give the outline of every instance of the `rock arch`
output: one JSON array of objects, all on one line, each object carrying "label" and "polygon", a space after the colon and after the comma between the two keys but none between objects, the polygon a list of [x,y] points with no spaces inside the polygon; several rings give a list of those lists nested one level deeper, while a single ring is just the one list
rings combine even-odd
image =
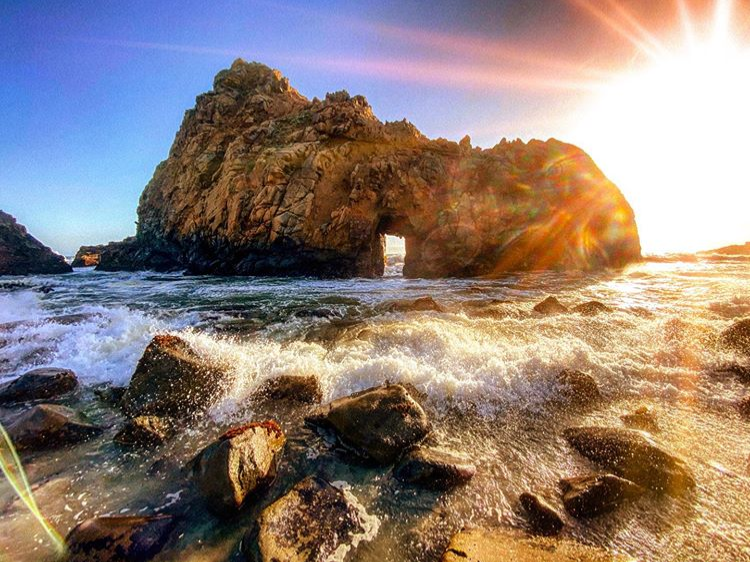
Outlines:
[{"label": "rock arch", "polygon": [[213,90],[198,97],[195,108],[187,112],[167,159],[159,165],[140,199],[136,238],[102,249],[100,269],[183,268],[196,273],[268,275],[379,276],[384,272],[384,234],[404,236],[407,249],[404,274],[413,277],[496,275],[517,269],[586,269],[622,265],[640,258],[640,245],[633,212],[624,197],[582,150],[556,140],[523,142],[504,140],[491,149],[472,148],[468,136],[459,143],[427,139],[409,122],[381,123],[363,97],[340,92],[310,101],[299,94],[280,73],[260,64],[238,61],[216,76]]}]

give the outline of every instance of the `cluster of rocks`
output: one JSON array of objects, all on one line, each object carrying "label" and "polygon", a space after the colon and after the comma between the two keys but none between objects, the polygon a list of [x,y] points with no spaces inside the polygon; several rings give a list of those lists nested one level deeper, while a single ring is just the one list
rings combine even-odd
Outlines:
[{"label": "cluster of rocks", "polygon": [[[234,426],[196,453],[184,470],[198,499],[218,518],[231,517],[252,507],[257,513],[239,548],[247,559],[263,562],[282,560],[322,560],[373,536],[373,520],[346,489],[310,473],[275,498],[267,496],[285,458],[287,436],[277,421],[269,419]],[[644,407],[620,416],[625,427],[570,427],[561,434],[572,449],[598,467],[597,471],[560,479],[557,490],[527,491],[518,498],[532,535],[508,528],[463,530],[452,537],[442,561],[473,560],[560,560],[602,561],[620,559],[606,551],[554,536],[565,530],[568,516],[583,521],[612,512],[645,495],[682,495],[696,486],[695,476],[684,461],[656,444],[651,436],[660,430],[655,413]],[[451,451],[425,442],[432,428],[418,393],[407,385],[386,383],[312,408],[304,418],[305,424],[328,438],[347,459],[389,471],[391,477],[405,485],[443,492],[469,482],[477,472],[475,464]],[[174,335],[158,335],[147,346],[127,388],[100,395],[119,406],[127,417],[113,438],[120,447],[156,446],[172,438],[218,398],[229,377],[227,370],[204,357],[185,340]],[[80,385],[74,373],[64,368],[35,369],[0,387],[0,405],[34,404],[14,418],[7,431],[21,452],[82,442],[106,432],[77,412],[57,402],[78,391]],[[169,546],[178,523],[173,515],[158,514],[143,516],[105,516],[84,521],[70,531],[67,540],[71,560],[148,560]],[[322,392],[315,376],[284,376],[264,381],[253,394],[253,400],[290,401],[309,405],[321,402]],[[565,405],[590,406],[602,398],[595,378],[581,371],[563,370],[557,375],[558,400]],[[741,321],[720,335],[724,345],[747,353],[747,322]]]}]

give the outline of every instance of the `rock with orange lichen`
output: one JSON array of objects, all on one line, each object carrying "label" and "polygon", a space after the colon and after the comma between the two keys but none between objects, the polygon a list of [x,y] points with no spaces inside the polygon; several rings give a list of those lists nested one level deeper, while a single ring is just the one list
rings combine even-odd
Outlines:
[{"label": "rock with orange lichen", "polygon": [[260,64],[238,60],[215,77],[213,90],[198,97],[195,108],[187,112],[167,159],[158,165],[139,202],[137,236],[122,243],[110,245],[102,251],[100,269],[186,269],[194,273],[261,275],[379,276],[384,272],[384,236],[388,233],[406,238],[404,275],[414,277],[498,275],[510,270],[585,269],[624,265],[640,258],[640,245],[633,211],[617,187],[611,183],[582,150],[557,140],[503,141],[489,149],[472,148],[468,136],[459,143],[427,139],[409,122],[384,123],[377,119],[366,99],[343,91],[310,101],[296,91],[280,73]]},{"label": "rock with orange lichen", "polygon": [[230,515],[239,510],[247,499],[270,484],[275,477],[282,450],[286,441],[285,435],[275,421],[252,423],[230,429],[216,441],[201,451],[191,464],[194,481],[198,490],[211,510],[220,515]]}]

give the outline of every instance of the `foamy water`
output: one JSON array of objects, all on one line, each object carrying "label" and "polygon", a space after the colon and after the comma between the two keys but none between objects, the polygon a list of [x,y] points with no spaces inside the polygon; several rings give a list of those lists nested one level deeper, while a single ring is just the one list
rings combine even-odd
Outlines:
[{"label": "foamy water", "polygon": [[[650,560],[750,560],[750,515],[747,436],[750,425],[740,419],[732,405],[747,391],[737,380],[712,374],[717,368],[741,359],[715,345],[716,335],[734,321],[750,314],[750,262],[739,260],[650,261],[619,272],[522,274],[495,280],[405,280],[398,275],[398,260],[393,260],[384,279],[340,281],[191,277],[174,274],[77,272],[72,275],[13,279],[28,287],[0,290],[0,376],[8,378],[35,366],[54,365],[73,368],[87,385],[105,382],[126,384],[145,346],[156,333],[173,332],[231,368],[234,377],[210,412],[219,424],[262,414],[247,398],[262,381],[281,374],[316,374],[321,380],[325,401],[387,381],[411,383],[427,395],[426,405],[436,425],[436,440],[477,461],[480,470],[472,485],[442,498],[398,489],[381,474],[332,462],[324,442],[305,445],[308,460],[290,470],[289,478],[310,467],[322,467],[328,478],[350,482],[350,491],[381,524],[377,536],[356,548],[353,560],[429,560],[404,549],[422,544],[424,552],[464,524],[520,524],[514,500],[522,490],[554,489],[557,480],[590,467],[567,447],[559,435],[566,425],[593,423],[620,426],[619,415],[644,404],[654,407],[664,430],[657,441],[689,460],[700,486],[693,496],[675,500],[646,499],[619,512],[585,524],[574,524],[569,532],[580,539]],[[586,412],[569,412],[554,405],[557,372],[565,368],[588,370],[597,380],[605,399],[602,406]],[[533,305],[552,294],[569,306],[596,299],[615,309],[611,314],[543,316],[531,312]],[[387,312],[388,302],[430,295],[445,308],[440,312]],[[124,491],[99,500],[108,509],[137,509],[137,495]],[[102,455],[117,474],[111,451],[92,446],[91,456]],[[303,431],[289,421],[289,431]],[[93,485],[91,474],[82,480]]]}]

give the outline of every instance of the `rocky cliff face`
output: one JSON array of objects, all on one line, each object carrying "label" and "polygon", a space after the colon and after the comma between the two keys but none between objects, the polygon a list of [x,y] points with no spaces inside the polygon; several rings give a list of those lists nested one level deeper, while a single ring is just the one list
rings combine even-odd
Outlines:
[{"label": "rocky cliff face", "polygon": [[620,266],[640,258],[640,244],[632,210],[620,192],[581,149],[558,141],[502,142],[488,150],[473,149],[468,136],[459,143],[427,139],[409,122],[381,123],[364,97],[341,92],[310,101],[297,92],[280,73],[263,65],[239,60],[216,76],[213,90],[198,97],[195,108],[187,112],[167,159],[158,165],[139,202],[137,237],[102,250],[100,269],[185,268],[194,273],[266,275],[378,276],[384,271],[384,234],[404,236],[406,245],[404,275],[418,277],[494,275],[513,270]]},{"label": "rocky cliff face", "polygon": [[24,226],[17,223],[14,217],[0,210],[0,275],[20,275],[58,273],[65,273],[73,271],[63,257],[57,254],[29,234]]}]

